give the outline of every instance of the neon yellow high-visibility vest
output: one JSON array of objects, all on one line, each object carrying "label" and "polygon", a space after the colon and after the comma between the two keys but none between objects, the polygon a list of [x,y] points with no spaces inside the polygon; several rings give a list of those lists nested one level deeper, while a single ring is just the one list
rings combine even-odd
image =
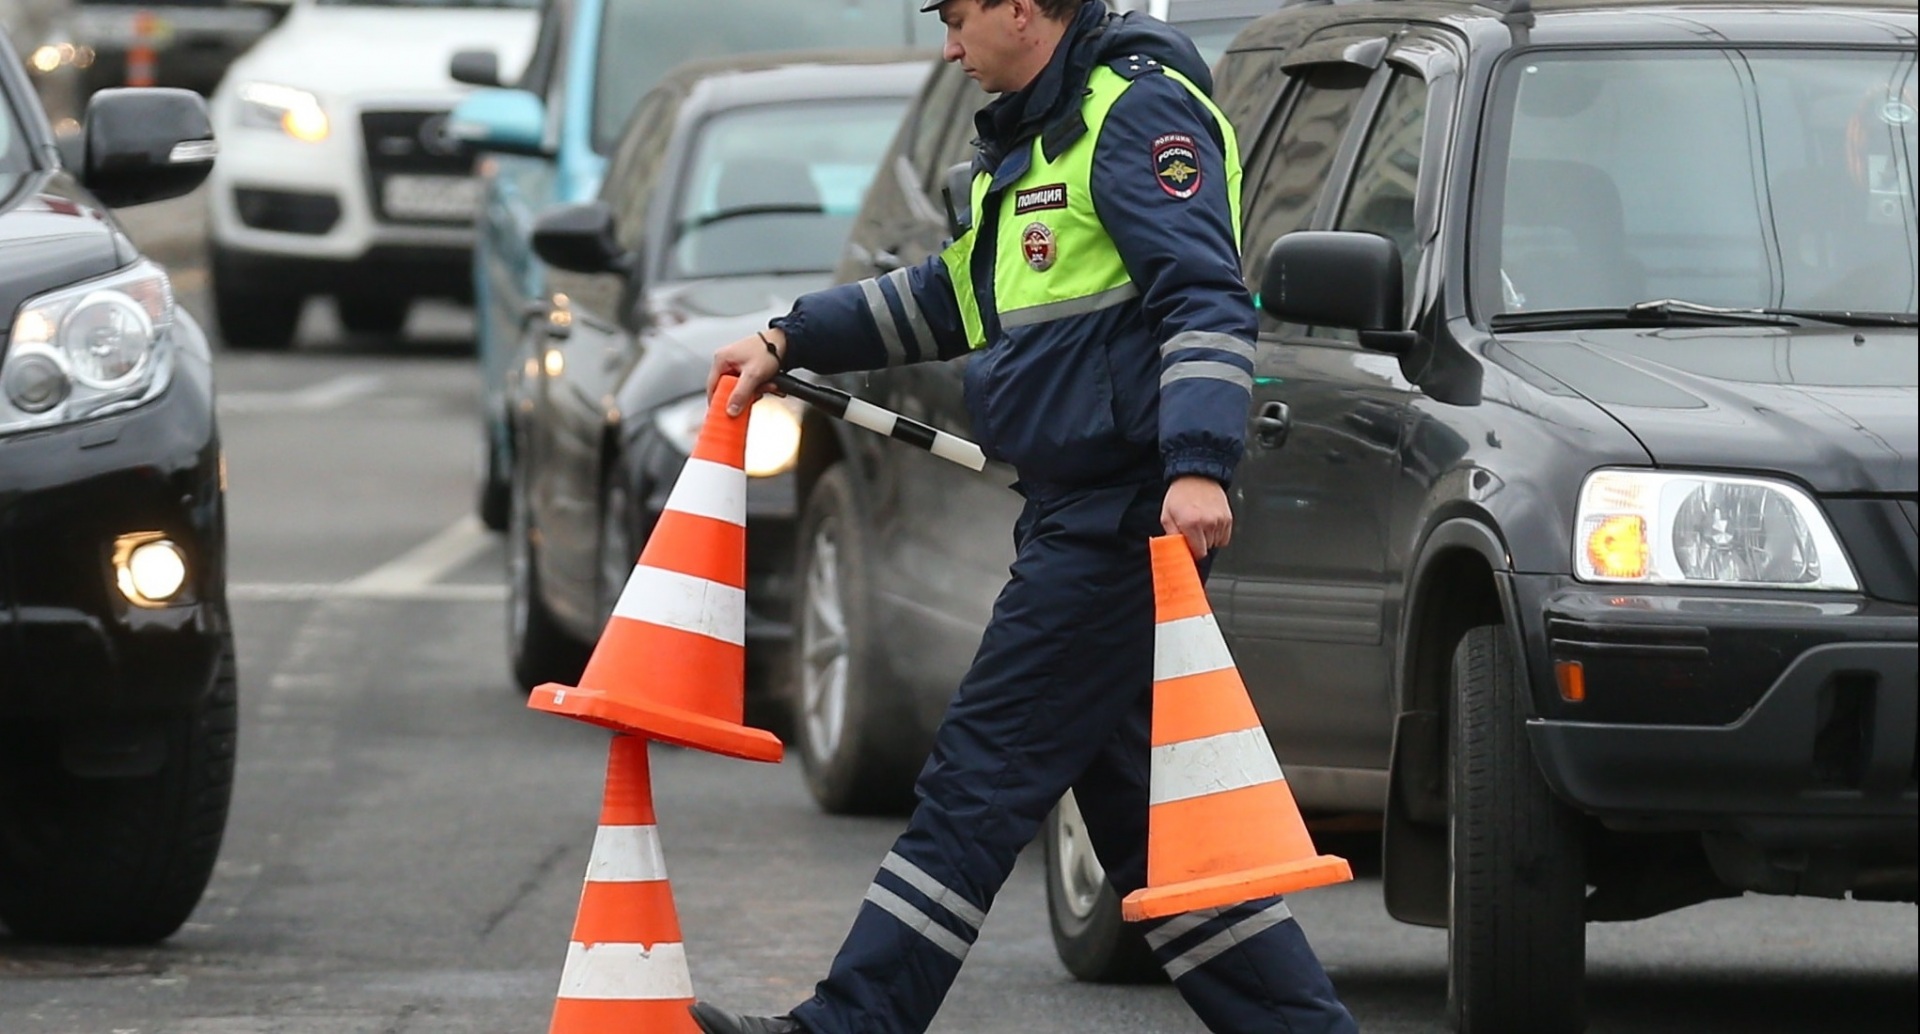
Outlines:
[{"label": "neon yellow high-visibility vest", "polygon": [[[1053,161],[1047,160],[1040,138],[1034,139],[1029,170],[1005,190],[995,227],[978,226],[992,174],[977,173],[971,185],[971,206],[977,223],[942,252],[971,348],[986,347],[984,324],[970,272],[974,246],[980,232],[995,233],[994,299],[1003,330],[1092,312],[1127,302],[1138,295],[1115,245],[1095,212],[1089,178],[1100,132],[1109,111],[1133,82],[1104,64],[1092,71],[1082,114],[1088,131]],[[1241,170],[1235,133],[1225,116],[1189,79],[1170,69],[1161,70],[1200,100],[1219,128],[1227,174],[1226,185],[1237,246],[1240,227]]]}]

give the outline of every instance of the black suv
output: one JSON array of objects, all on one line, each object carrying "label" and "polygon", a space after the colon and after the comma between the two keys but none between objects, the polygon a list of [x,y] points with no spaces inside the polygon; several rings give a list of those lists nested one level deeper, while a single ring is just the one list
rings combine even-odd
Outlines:
[{"label": "black suv", "polygon": [[16,54],[0,39],[0,359],[0,922],[16,937],[96,943],[153,941],[174,933],[199,901],[219,850],[232,785],[236,692],[225,590],[224,497],[209,348],[203,331],[174,301],[167,272],[141,255],[105,209],[184,195],[204,179],[216,152],[205,104],[197,94],[177,89],[105,90],[92,97],[76,146],[79,169],[69,173]]},{"label": "black suv", "polygon": [[[1245,273],[1263,309],[1246,458],[1232,488],[1238,526],[1214,566],[1208,592],[1299,801],[1316,817],[1380,817],[1385,905],[1400,920],[1449,928],[1449,1008],[1461,1030],[1567,1032],[1583,1026],[1584,922],[1640,918],[1742,891],[1912,901],[1916,895],[1917,423],[1916,12],[1888,2],[1415,2],[1291,3],[1244,30],[1217,64],[1217,95],[1243,146]],[[849,722],[832,752],[802,757],[863,805],[904,784],[983,621],[1011,550],[1005,470],[972,477],[917,452],[861,442],[821,422],[805,429],[801,557],[803,585],[797,656],[840,643],[843,663],[800,673],[836,690]],[[1130,949],[1064,806],[1048,834],[1050,898],[1063,957],[1080,976],[1128,976]],[[965,433],[957,370],[918,366],[849,382],[877,403]],[[919,258],[854,230],[861,248]]]}]

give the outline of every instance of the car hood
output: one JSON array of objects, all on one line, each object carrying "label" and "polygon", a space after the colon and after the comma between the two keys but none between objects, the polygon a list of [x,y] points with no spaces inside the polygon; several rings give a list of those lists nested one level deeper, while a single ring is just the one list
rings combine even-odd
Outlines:
[{"label": "car hood", "polygon": [[536,28],[536,12],[528,9],[347,7],[301,4],[279,25],[232,65],[224,82],[261,81],[303,88],[327,96],[434,96],[464,93],[473,87],[456,83],[449,74],[450,57],[462,49],[493,49],[498,56],[503,81],[512,82],[528,59]]},{"label": "car hood", "polygon": [[1583,331],[1573,333],[1501,335],[1501,343],[1514,354],[1600,406],[1635,435],[1661,467],[1775,471],[1794,477],[1823,493],[1852,494],[1916,493],[1920,346],[1912,329],[1753,327]]},{"label": "car hood", "polygon": [[645,342],[645,358],[622,389],[622,409],[638,414],[703,389],[713,352],[725,344],[766,328],[770,319],[788,312],[796,296],[830,284],[828,273],[716,278],[659,284],[648,290],[651,319]]},{"label": "car hood", "polygon": [[119,235],[104,212],[78,196],[66,176],[44,172],[0,175],[0,320],[0,341],[10,333],[13,316],[21,303],[44,292],[108,273],[125,263],[117,239]]}]

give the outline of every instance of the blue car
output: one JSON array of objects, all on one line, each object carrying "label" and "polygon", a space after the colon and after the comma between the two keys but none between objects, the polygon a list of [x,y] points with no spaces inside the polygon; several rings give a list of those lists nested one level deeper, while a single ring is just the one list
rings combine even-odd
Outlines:
[{"label": "blue car", "polygon": [[484,423],[479,510],[487,526],[500,530],[507,524],[513,435],[506,401],[506,363],[533,321],[544,324],[549,298],[548,269],[531,250],[532,225],[539,212],[552,205],[591,201],[598,193],[609,155],[638,99],[674,66],[690,59],[803,48],[912,45],[938,47],[944,29],[938,20],[896,0],[717,0],[696,6],[672,0],[545,0],[532,58],[512,86],[501,86],[497,56],[481,50],[456,54],[450,70],[457,80],[487,87],[469,96],[450,117],[450,133],[483,154],[478,166],[485,190],[474,249],[473,286]]}]

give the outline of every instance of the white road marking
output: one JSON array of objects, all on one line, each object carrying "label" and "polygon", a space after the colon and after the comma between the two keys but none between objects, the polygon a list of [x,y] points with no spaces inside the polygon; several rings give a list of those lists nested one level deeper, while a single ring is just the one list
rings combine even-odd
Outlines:
[{"label": "white road marking", "polygon": [[468,515],[458,520],[415,548],[355,579],[339,583],[240,583],[229,586],[229,598],[241,601],[296,601],[338,599],[394,599],[441,602],[497,602],[506,600],[506,587],[498,584],[443,584],[438,581],[490,546],[492,537],[475,515]]},{"label": "white road marking", "polygon": [[375,374],[351,374],[334,378],[292,391],[224,391],[217,394],[217,410],[223,414],[247,414],[269,412],[311,412],[337,408],[347,403],[375,393],[385,384],[386,377]]}]

